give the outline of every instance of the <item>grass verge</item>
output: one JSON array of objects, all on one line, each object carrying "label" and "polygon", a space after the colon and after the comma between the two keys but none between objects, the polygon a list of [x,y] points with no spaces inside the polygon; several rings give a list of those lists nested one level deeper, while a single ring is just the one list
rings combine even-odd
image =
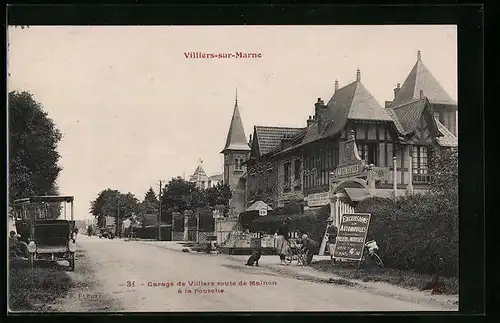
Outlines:
[{"label": "grass verge", "polygon": [[12,259],[9,265],[9,309],[12,311],[27,311],[44,312],[51,311],[51,304],[58,298],[67,294],[69,289],[73,287],[73,283],[67,272],[62,268],[56,264],[37,264],[37,267],[29,270],[27,261]]},{"label": "grass verge", "polygon": [[[324,272],[334,274],[343,278],[360,280],[364,282],[383,282],[406,288],[414,288],[422,291],[432,289],[433,283],[433,276],[414,272],[387,268],[361,268],[359,269],[355,266],[337,262],[334,266],[330,260],[320,260],[309,265],[315,269]],[[454,295],[458,294],[459,286],[458,278],[439,277],[440,287],[441,294],[447,294]]]}]

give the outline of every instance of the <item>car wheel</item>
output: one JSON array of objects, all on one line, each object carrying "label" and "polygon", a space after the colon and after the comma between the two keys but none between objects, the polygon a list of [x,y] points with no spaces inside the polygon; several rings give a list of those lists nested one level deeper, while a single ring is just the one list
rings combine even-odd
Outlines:
[{"label": "car wheel", "polygon": [[70,271],[74,271],[75,267],[75,256],[74,252],[70,252],[68,259],[69,265],[69,267]]}]

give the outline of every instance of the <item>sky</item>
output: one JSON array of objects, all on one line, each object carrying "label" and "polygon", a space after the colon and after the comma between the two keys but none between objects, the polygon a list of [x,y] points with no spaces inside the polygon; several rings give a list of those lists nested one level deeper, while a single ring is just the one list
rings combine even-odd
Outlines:
[{"label": "sky", "polygon": [[[90,203],[100,191],[109,188],[132,193],[142,200],[149,187],[159,190],[159,181],[185,175],[187,180],[201,160],[208,176],[223,172],[221,151],[224,145],[234,106],[236,87],[238,91],[238,103],[247,138],[252,134],[254,125],[305,127],[308,115],[312,115],[318,97],[327,102],[333,94],[336,78],[341,87],[355,80],[357,68],[361,69],[361,81],[383,107],[384,101],[393,99],[393,90],[398,82],[402,84],[416,61],[418,49],[422,54],[422,61],[452,98],[457,101],[457,27],[444,25],[392,26],[379,26],[76,26],[8,28],[8,90],[29,91],[54,121],[64,136],[57,149],[61,155],[59,163],[63,169],[58,179],[60,194],[75,195],[75,219],[89,218]],[[261,53],[261,58],[245,59],[187,59],[186,52],[220,53],[240,52]]]}]

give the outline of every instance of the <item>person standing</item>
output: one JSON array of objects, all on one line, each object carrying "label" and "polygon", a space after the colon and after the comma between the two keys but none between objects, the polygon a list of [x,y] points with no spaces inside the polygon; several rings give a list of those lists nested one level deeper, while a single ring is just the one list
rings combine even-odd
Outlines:
[{"label": "person standing", "polygon": [[289,233],[291,221],[291,217],[287,217],[280,226],[277,231],[276,244],[276,250],[280,258],[281,262],[281,264],[285,265],[285,257],[286,255],[289,251]]},{"label": "person standing", "polygon": [[333,219],[329,219],[327,222],[327,229],[328,239],[327,243],[328,245],[328,249],[331,260],[335,261],[334,257],[333,257],[336,240],[338,233],[338,229],[333,223]]}]

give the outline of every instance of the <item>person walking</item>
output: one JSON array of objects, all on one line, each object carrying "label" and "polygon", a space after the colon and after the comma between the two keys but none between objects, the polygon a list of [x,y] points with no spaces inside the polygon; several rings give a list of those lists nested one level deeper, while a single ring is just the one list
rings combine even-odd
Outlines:
[{"label": "person walking", "polygon": [[286,253],[287,254],[288,254],[290,246],[289,245],[289,233],[291,222],[291,218],[287,217],[280,226],[277,231],[276,244],[276,250],[280,258],[281,262],[282,265],[286,265],[285,260]]}]

